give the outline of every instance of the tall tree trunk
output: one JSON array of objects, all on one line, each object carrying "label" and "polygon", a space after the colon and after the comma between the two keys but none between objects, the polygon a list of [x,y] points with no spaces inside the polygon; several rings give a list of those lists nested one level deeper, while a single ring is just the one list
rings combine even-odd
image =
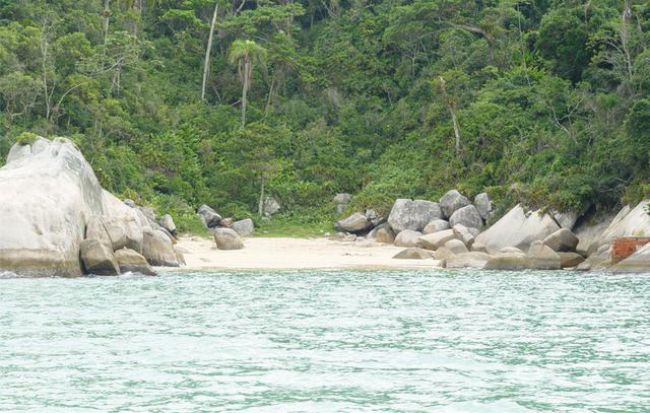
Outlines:
[{"label": "tall tree trunk", "polygon": [[51,112],[51,97],[49,89],[47,68],[48,52],[48,47],[49,47],[46,30],[48,29],[43,24],[43,31],[41,35],[40,43],[40,47],[42,63],[41,67],[42,69],[42,80],[44,96],[46,121],[47,120],[49,124]]},{"label": "tall tree trunk", "polygon": [[633,75],[632,60],[629,43],[630,41],[630,27],[632,23],[632,17],[631,0],[625,0],[624,4],[624,8],[622,16],[621,43],[623,52],[625,56],[627,72],[629,79],[631,80]]},{"label": "tall tree trunk", "polygon": [[252,73],[251,66],[251,62],[247,56],[244,61],[244,74],[243,79],[242,102],[242,114],[241,116],[242,128],[244,128],[246,123],[247,94]]},{"label": "tall tree trunk", "polygon": [[261,178],[261,187],[259,200],[258,207],[258,214],[260,217],[263,216],[264,208],[265,185],[265,178],[264,173],[262,173]]},{"label": "tall tree trunk", "polygon": [[102,14],[103,16],[103,29],[104,41],[104,45],[106,45],[109,32],[110,16],[111,16],[110,5],[110,0],[104,0],[104,9]]},{"label": "tall tree trunk", "polygon": [[447,93],[446,87],[446,83],[443,77],[439,76],[441,86],[441,90],[451,115],[452,119],[453,126],[455,138],[455,153],[458,158],[460,151],[461,138],[460,127],[456,116],[455,105],[449,97]]},{"label": "tall tree trunk", "polygon": [[207,46],[205,55],[203,77],[201,95],[201,100],[205,102],[206,88],[208,78],[210,58],[212,46],[213,41],[214,31],[216,24],[218,13],[218,2],[219,1],[215,2],[215,7],[211,23]]}]

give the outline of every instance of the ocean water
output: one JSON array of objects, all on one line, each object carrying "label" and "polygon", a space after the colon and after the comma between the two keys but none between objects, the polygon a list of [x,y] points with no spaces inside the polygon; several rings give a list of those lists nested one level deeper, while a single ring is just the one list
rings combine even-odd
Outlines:
[{"label": "ocean water", "polygon": [[537,272],[509,273],[468,271],[380,272],[298,272],[264,273],[171,273],[156,277],[130,275],[114,278],[50,279],[0,279],[0,412],[541,412],[650,412],[650,276]]}]

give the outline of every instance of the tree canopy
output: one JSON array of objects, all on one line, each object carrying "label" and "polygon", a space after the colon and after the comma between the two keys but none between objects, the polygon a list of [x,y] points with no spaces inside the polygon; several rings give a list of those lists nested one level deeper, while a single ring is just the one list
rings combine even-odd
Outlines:
[{"label": "tree canopy", "polygon": [[2,157],[23,132],[70,136],[80,145],[103,184],[116,193],[192,215],[193,208],[207,202],[228,214],[255,215],[264,193],[276,197],[289,210],[317,217],[330,212],[332,195],[341,191],[357,193],[354,207],[386,210],[397,196],[435,198],[454,186],[471,195],[487,189],[504,207],[516,202],[580,212],[609,207],[650,195],[650,3],[638,0],[500,0],[478,1],[444,0],[129,0],[0,1],[0,153]]}]

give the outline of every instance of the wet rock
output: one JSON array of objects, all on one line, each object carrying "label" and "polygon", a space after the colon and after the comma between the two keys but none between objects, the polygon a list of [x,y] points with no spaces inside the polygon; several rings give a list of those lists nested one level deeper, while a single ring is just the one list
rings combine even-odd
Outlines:
[{"label": "wet rock", "polygon": [[142,254],[151,265],[156,266],[161,266],[178,267],[179,265],[176,255],[173,248],[173,244],[168,235],[161,230],[148,228],[143,231],[143,250]]},{"label": "wet rock", "polygon": [[529,269],[542,270],[557,270],[561,269],[561,259],[559,255],[541,241],[535,241],[530,247],[527,256],[527,266]]},{"label": "wet rock", "polygon": [[573,252],[558,252],[560,259],[560,263],[562,268],[571,268],[576,267],[584,262],[585,258],[581,255],[577,253]]},{"label": "wet rock", "polygon": [[124,248],[115,251],[114,255],[119,267],[120,272],[124,273],[129,272],[140,273],[146,275],[157,275],[146,260],[145,257],[133,250]]},{"label": "wet rock", "polygon": [[480,252],[469,252],[465,253],[461,253],[447,259],[446,262],[446,268],[470,268],[483,269],[486,265],[489,259],[490,258],[488,254]]},{"label": "wet rock", "polygon": [[109,245],[103,243],[96,239],[87,239],[82,241],[80,247],[80,255],[86,273],[90,274],[106,276],[112,276],[119,275],[120,271],[112,250]]}]

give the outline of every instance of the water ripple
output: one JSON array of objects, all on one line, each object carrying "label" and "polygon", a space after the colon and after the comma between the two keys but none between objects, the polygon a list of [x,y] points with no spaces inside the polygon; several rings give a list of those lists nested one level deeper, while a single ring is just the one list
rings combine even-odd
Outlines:
[{"label": "water ripple", "polygon": [[35,412],[558,412],[649,412],[650,404],[650,280],[648,275],[625,275],[528,272],[520,273],[461,271],[446,272],[358,272],[202,273],[74,279],[5,279],[0,282],[0,411]]}]

